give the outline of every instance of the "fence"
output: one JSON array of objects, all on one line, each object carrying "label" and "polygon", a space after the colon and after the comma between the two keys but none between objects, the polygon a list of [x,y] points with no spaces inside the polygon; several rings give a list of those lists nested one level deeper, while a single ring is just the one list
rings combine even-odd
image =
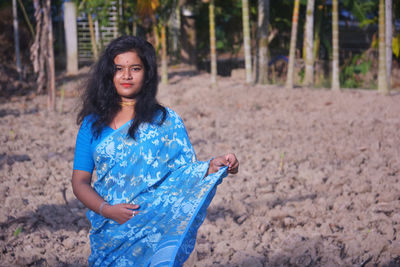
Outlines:
[{"label": "fence", "polygon": [[[101,26],[97,20],[94,20],[94,27],[96,43],[98,50],[101,51],[102,47],[105,47],[110,41],[118,36],[118,11],[115,2],[110,6],[107,17],[107,21],[106,25]],[[93,62],[93,55],[90,34],[88,18],[86,13],[80,13],[77,19],[78,48],[78,60],[80,64],[83,64]]]}]

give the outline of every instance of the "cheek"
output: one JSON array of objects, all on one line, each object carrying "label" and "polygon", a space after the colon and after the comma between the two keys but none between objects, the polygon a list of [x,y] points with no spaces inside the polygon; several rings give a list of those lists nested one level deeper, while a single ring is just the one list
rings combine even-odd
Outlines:
[{"label": "cheek", "polygon": [[118,80],[118,76],[116,73],[113,78],[113,84],[116,85]]}]

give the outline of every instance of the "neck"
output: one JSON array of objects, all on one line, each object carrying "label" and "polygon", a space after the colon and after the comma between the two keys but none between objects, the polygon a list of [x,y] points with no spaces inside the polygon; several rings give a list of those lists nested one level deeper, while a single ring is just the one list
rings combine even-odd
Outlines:
[{"label": "neck", "polygon": [[119,103],[121,107],[133,107],[135,105],[136,101],[132,100],[134,101],[122,101]]}]

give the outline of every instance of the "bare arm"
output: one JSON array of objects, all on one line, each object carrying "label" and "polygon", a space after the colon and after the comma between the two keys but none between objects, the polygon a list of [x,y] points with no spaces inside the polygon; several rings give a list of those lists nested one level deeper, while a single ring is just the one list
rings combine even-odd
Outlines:
[{"label": "bare arm", "polygon": [[[92,174],[88,172],[79,170],[74,170],[72,176],[72,185],[73,191],[76,197],[88,208],[95,212],[100,214],[100,206],[104,201],[91,186]],[[112,219],[121,224],[127,221],[134,215],[138,213],[138,211],[134,212],[133,210],[139,208],[139,205],[129,204],[123,204],[111,205],[103,205],[102,214],[103,216]]]},{"label": "bare arm", "polygon": [[72,185],[73,191],[76,197],[87,207],[97,213],[99,213],[99,207],[104,201],[97,193],[92,187],[91,184],[92,174],[88,172],[79,170],[74,170],[72,177]]}]

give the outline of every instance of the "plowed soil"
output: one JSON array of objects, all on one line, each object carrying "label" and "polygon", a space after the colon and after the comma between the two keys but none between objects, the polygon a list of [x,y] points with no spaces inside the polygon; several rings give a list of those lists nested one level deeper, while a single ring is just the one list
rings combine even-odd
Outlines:
[{"label": "plowed soil", "polygon": [[[383,96],[374,91],[348,90],[333,92],[329,90],[300,88],[289,90],[277,86],[245,85],[240,72],[229,78],[219,78],[217,87],[210,87],[210,75],[175,70],[170,72],[170,84],[159,88],[159,101],[177,111],[183,118],[199,159],[206,160],[214,156],[234,151],[241,164],[239,173],[225,178],[208,210],[207,218],[198,233],[196,248],[185,266],[374,266],[400,266],[400,95]],[[80,82],[70,81],[64,85],[66,96],[62,112],[46,112],[46,96],[20,97],[0,104],[0,245],[0,266],[85,266],[90,252],[88,233],[90,226],[85,216],[86,209],[72,194],[71,179],[75,140],[78,129],[75,120],[80,101],[76,97]]]}]

